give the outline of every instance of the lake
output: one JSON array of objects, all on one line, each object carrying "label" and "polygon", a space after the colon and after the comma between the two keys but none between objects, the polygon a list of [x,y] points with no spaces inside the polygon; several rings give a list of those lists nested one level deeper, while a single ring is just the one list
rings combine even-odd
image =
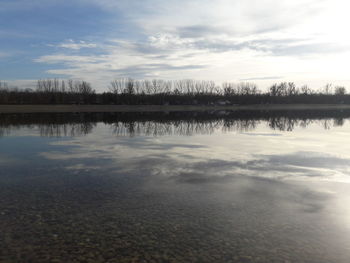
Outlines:
[{"label": "lake", "polygon": [[350,262],[350,110],[258,111],[239,111],[126,113],[0,114],[0,262],[285,262]]}]

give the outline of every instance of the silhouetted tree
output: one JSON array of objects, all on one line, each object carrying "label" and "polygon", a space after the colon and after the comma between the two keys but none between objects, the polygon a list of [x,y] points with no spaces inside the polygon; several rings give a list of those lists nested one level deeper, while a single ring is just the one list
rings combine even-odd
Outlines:
[{"label": "silhouetted tree", "polygon": [[335,95],[345,95],[346,93],[346,88],[341,86],[336,86],[338,87],[335,87],[334,91]]},{"label": "silhouetted tree", "polygon": [[230,83],[226,82],[219,86],[212,81],[202,81],[187,79],[171,81],[167,81],[159,79],[147,80],[136,80],[129,78],[114,79],[110,84],[109,91],[98,95],[88,82],[81,80],[42,79],[37,81],[36,90],[9,88],[5,82],[0,82],[0,104],[92,104],[108,104],[149,105],[153,104],[158,105],[188,105],[192,104],[209,105],[250,104],[281,103],[350,103],[350,95],[346,94],[346,87],[337,86],[333,89],[333,85],[329,84],[316,92],[312,90],[306,85],[299,87],[293,82],[283,82],[272,85],[266,93],[259,90],[256,84],[247,82],[235,83]]}]

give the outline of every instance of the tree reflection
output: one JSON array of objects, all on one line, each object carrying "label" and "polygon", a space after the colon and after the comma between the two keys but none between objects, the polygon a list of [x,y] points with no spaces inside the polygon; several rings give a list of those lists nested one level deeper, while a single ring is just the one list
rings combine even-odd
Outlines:
[{"label": "tree reflection", "polygon": [[211,134],[217,131],[224,132],[246,132],[255,130],[257,126],[266,123],[269,128],[280,131],[292,131],[298,127],[306,128],[311,124],[315,123],[326,129],[344,125],[346,119],[350,117],[350,110],[343,111],[333,110],[315,111],[311,110],[277,111],[258,111],[248,111],[175,112],[113,113],[59,113],[23,114],[0,114],[0,136],[8,136],[20,129],[29,129],[34,133],[46,137],[84,136],[92,132],[99,122],[111,127],[113,133],[117,136],[137,136],[141,135],[152,136],[178,135],[183,136],[189,136],[197,134]]},{"label": "tree reflection", "polygon": [[40,136],[45,137],[65,137],[69,136],[71,137],[82,136],[91,133],[96,125],[95,123],[89,122],[88,123],[84,123],[64,124],[42,124],[38,125],[39,133],[40,131]]}]

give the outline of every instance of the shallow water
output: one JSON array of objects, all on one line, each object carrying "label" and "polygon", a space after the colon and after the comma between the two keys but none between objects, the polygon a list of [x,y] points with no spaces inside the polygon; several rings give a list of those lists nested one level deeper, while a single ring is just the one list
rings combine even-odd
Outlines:
[{"label": "shallow water", "polygon": [[350,150],[350,113],[345,111],[267,112],[243,112],[116,114],[0,114],[0,262],[318,262],[350,262]]}]

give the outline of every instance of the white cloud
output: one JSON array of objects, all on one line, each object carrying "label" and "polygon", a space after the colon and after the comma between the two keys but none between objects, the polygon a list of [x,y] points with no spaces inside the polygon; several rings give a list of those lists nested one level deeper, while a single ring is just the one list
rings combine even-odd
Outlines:
[{"label": "white cloud", "polygon": [[221,0],[163,1],[157,0],[131,1],[91,0],[107,11],[113,12],[117,9],[122,10],[129,20],[151,33],[162,31],[176,30],[193,26],[212,27],[229,33],[248,34],[286,28],[304,23],[328,9],[328,4],[336,5],[345,0],[337,0],[333,1],[327,0],[297,0],[293,1],[285,0],[247,0],[243,1]]},{"label": "white cloud", "polygon": [[343,85],[350,84],[346,68],[347,62],[350,58],[350,38],[346,32],[346,27],[350,22],[350,18],[345,13],[349,4],[344,0],[298,0],[294,1],[258,0],[237,1],[223,0],[166,1],[154,0],[136,1],[88,0],[111,14],[117,10],[122,12],[130,28],[137,28],[138,40],[111,38],[103,39],[98,46],[100,53],[96,53],[91,49],[90,55],[69,54],[70,49],[78,52],[83,48],[96,48],[97,44],[71,40],[63,42],[57,46],[68,50],[36,58],[35,62],[64,65],[47,71],[52,74],[61,74],[76,78],[84,78],[92,82],[101,90],[105,89],[109,81],[115,77],[126,76],[137,78],[159,78],[172,79],[185,78],[212,79],[216,81],[238,81],[242,79],[253,79],[263,87],[271,83],[271,76],[279,76],[279,80],[293,80],[300,84],[307,83],[316,86],[332,81]]},{"label": "white cloud", "polygon": [[57,45],[56,46],[56,47],[70,49],[75,50],[79,50],[83,48],[96,48],[97,46],[96,44],[92,43],[87,43],[84,41],[75,42],[74,40],[70,39],[66,41]]},{"label": "white cloud", "polygon": [[36,62],[46,63],[50,64],[63,63],[67,64],[90,63],[95,63],[102,60],[103,59],[96,56],[92,56],[72,55],[68,55],[61,53],[63,54],[58,54],[42,56],[34,60]]}]

